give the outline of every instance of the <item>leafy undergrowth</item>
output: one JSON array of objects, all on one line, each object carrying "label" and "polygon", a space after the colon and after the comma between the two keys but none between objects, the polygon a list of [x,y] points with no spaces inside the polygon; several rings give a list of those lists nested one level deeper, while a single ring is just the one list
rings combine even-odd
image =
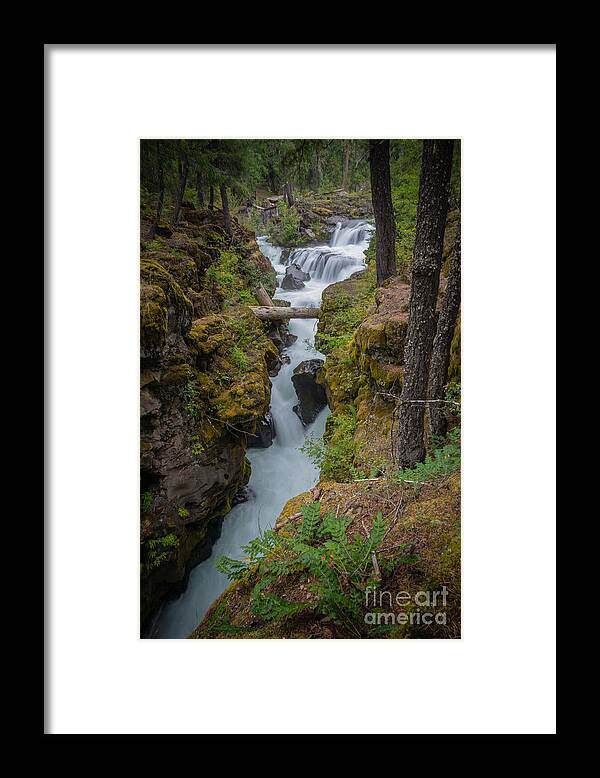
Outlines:
[{"label": "leafy undergrowth", "polygon": [[446,444],[434,450],[426,456],[425,461],[417,464],[414,468],[401,470],[391,476],[400,483],[411,483],[418,487],[441,476],[453,474],[460,471],[461,461],[460,434],[460,427],[455,427],[448,435]]},{"label": "leafy undergrowth", "polygon": [[460,638],[460,474],[454,473],[423,482],[419,488],[386,478],[366,482],[342,483],[322,480],[318,488],[319,503],[314,501],[314,489],[288,501],[275,527],[246,547],[246,557],[243,561],[221,559],[220,567],[233,581],[190,637],[199,638]]}]

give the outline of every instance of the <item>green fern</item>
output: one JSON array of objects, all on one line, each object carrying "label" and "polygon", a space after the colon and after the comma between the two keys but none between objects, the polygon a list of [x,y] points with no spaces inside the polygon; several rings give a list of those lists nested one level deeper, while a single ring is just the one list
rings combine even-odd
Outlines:
[{"label": "green fern", "polygon": [[427,456],[424,462],[418,464],[410,470],[401,470],[394,475],[394,480],[401,483],[408,482],[415,485],[419,485],[438,477],[452,474],[460,471],[461,461],[460,428],[456,427],[450,432],[447,438],[447,444],[434,450],[431,455]]},{"label": "green fern", "polygon": [[314,502],[309,505],[302,506],[301,510],[303,518],[299,534],[302,541],[306,543],[310,542],[315,538],[320,520],[320,511],[321,507],[319,502]]},{"label": "green fern", "polygon": [[[337,623],[356,636],[361,637],[366,629],[363,617],[366,587],[377,585],[372,567],[372,555],[380,546],[385,535],[386,527],[381,513],[377,514],[366,539],[359,535],[349,538],[347,531],[352,519],[346,516],[337,517],[330,512],[321,517],[321,506],[317,501],[302,508],[302,519],[296,535],[284,535],[268,530],[244,547],[245,557],[242,561],[221,557],[217,563],[217,569],[233,580],[248,580],[251,575],[258,575],[251,597],[251,608],[255,616],[266,621],[288,618],[310,610]],[[283,577],[300,573],[313,597],[307,601],[293,601],[285,599],[272,591],[272,586]],[[417,559],[407,556],[395,562],[409,564]]]}]

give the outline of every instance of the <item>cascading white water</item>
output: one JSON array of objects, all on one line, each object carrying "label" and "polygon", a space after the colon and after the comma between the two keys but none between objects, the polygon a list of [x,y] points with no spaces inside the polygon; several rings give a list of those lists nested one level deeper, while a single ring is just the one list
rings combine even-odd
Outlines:
[{"label": "cascading white water", "polygon": [[364,221],[356,220],[344,224],[338,223],[332,235],[329,245],[299,248],[290,253],[287,264],[295,264],[310,275],[311,279],[324,287],[337,281],[344,279],[364,266],[364,251],[369,241],[374,228]]},{"label": "cascading white water", "polygon": [[[322,436],[330,409],[324,409],[310,427],[305,428],[292,409],[298,400],[290,376],[301,361],[317,357],[324,358],[313,346],[317,319],[296,319],[290,321],[289,331],[298,338],[285,352],[290,359],[272,380],[271,408],[276,434],[273,444],[267,449],[249,448],[247,455],[252,467],[248,500],[235,506],[225,518],[220,537],[213,547],[211,556],[192,570],[186,589],[177,599],[165,604],[154,622],[150,635],[154,638],[186,638],[201,620],[210,606],[228,585],[228,579],[215,569],[215,560],[222,555],[240,559],[244,553],[240,549],[261,532],[272,527],[288,499],[312,487],[318,481],[319,471],[300,449],[308,433],[317,438]],[[344,279],[365,267],[364,255],[374,228],[363,220],[337,224],[329,244],[296,249],[289,254],[288,263],[296,263],[312,277],[301,290],[277,290],[276,298],[289,300],[292,306],[318,307],[325,286]],[[270,244],[265,237],[257,237],[257,243],[276,271],[279,285],[287,267],[281,263],[282,249]]]}]

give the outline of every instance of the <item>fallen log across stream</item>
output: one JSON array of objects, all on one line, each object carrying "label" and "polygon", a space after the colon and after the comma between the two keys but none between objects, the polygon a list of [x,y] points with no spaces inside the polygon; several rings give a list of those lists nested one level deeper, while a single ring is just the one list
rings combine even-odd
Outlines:
[{"label": "fallen log across stream", "polygon": [[263,321],[283,321],[295,318],[319,318],[320,314],[320,308],[313,307],[311,308],[268,306],[250,306],[250,308],[257,318]]}]

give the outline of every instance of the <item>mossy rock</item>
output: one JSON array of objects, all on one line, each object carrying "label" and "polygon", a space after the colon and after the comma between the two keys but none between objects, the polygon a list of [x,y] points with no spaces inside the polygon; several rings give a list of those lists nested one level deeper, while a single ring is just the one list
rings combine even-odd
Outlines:
[{"label": "mossy rock", "polygon": [[187,340],[195,354],[202,358],[207,358],[213,354],[228,342],[229,334],[224,317],[220,315],[210,315],[193,321],[189,332],[187,336]]},{"label": "mossy rock", "polygon": [[332,351],[325,362],[323,369],[317,377],[317,381],[325,384],[329,406],[334,413],[340,406],[353,402],[359,388],[360,372],[350,353],[348,346],[340,346]]},{"label": "mossy rock", "polygon": [[164,291],[159,287],[142,283],[140,290],[140,316],[141,338],[145,351],[152,351],[159,350],[166,340],[168,316],[167,310],[168,306],[167,297]]},{"label": "mossy rock", "polygon": [[352,355],[362,372],[369,376],[379,387],[388,388],[401,382],[403,373],[404,347],[408,324],[408,313],[409,287],[399,279],[394,279],[385,286],[377,290],[374,308],[356,330],[350,347]]},{"label": "mossy rock", "polygon": [[370,307],[375,299],[375,273],[370,269],[358,272],[346,280],[331,285],[324,290],[321,303],[321,315],[319,319],[315,341],[317,348],[329,355],[335,348],[349,342],[355,330],[365,318]]},{"label": "mossy rock", "polygon": [[369,375],[379,389],[390,389],[394,386],[398,391],[401,389],[403,377],[403,367],[395,363],[386,362],[379,359],[367,356],[361,359],[361,369]]},{"label": "mossy rock", "polygon": [[187,287],[192,287],[197,284],[197,266],[195,260],[186,254],[177,253],[172,249],[165,245],[165,248],[156,249],[152,248],[144,252],[142,256],[142,260],[153,261],[159,263],[183,289]]},{"label": "mossy rock", "polygon": [[142,259],[141,264],[141,303],[140,307],[141,325],[142,356],[157,352],[165,346],[169,334],[184,335],[188,330],[192,320],[192,305],[175,279],[162,265],[154,260]]},{"label": "mossy rock", "polygon": [[252,431],[257,421],[268,411],[270,399],[270,384],[265,361],[261,356],[244,375],[242,382],[224,390],[215,399],[213,404],[217,411],[219,420],[225,423],[240,425],[252,424]]},{"label": "mossy rock", "polygon": [[357,426],[355,434],[355,465],[368,476],[372,468],[382,469],[392,461],[392,451],[391,434],[394,421],[394,411],[395,403],[384,397],[374,396],[370,388],[366,387],[359,392],[357,400]]},{"label": "mossy rock", "polygon": [[161,385],[166,386],[183,384],[189,381],[193,374],[193,368],[186,362],[180,362],[178,363],[170,364],[161,372],[160,379]]}]

